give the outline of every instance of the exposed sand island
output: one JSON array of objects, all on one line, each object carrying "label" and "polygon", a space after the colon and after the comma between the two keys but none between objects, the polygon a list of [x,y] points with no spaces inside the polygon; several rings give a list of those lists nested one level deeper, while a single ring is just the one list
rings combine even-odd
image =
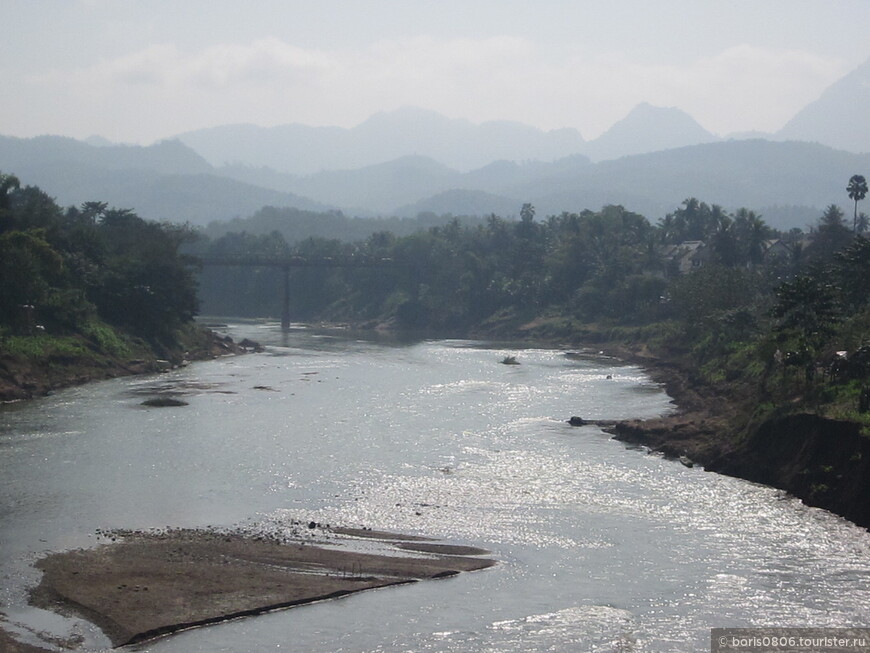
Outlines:
[{"label": "exposed sand island", "polygon": [[495,560],[479,557],[489,552],[481,549],[443,544],[425,539],[360,529],[317,529],[317,540],[287,539],[237,532],[226,533],[202,530],[172,530],[165,532],[123,532],[113,536],[118,540],[93,548],[50,554],[35,565],[45,573],[40,584],[32,593],[32,602],[38,606],[81,616],[100,626],[115,647],[142,641],[187,628],[351,594],[358,591],[454,575],[495,565]]}]

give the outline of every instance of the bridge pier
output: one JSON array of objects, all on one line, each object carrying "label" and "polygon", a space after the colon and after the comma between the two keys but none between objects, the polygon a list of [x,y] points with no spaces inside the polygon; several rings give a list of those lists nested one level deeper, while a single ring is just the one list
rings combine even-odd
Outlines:
[{"label": "bridge pier", "polygon": [[281,322],[281,327],[283,331],[288,331],[290,327],[290,292],[289,265],[283,265],[283,304]]},{"label": "bridge pier", "polygon": [[[407,264],[386,258],[355,257],[353,255],[339,258],[328,257],[310,258],[299,256],[289,256],[277,258],[239,257],[207,257],[197,258],[200,268],[207,265],[215,265],[245,267],[257,267],[280,268],[283,272],[283,303],[281,319],[281,326],[283,331],[290,331],[290,267],[352,268],[392,268],[401,267],[408,268]],[[418,292],[419,280],[414,286],[414,293]]]}]

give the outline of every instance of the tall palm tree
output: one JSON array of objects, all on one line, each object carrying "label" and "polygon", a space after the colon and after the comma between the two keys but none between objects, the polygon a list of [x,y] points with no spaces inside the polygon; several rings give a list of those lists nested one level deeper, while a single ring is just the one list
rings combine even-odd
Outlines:
[{"label": "tall palm tree", "polygon": [[864,176],[860,175],[853,175],[850,179],[847,188],[848,196],[853,199],[855,205],[853,223],[853,232],[857,234],[858,220],[858,215],[857,206],[859,201],[864,199],[868,191],[868,185]]},{"label": "tall palm tree", "polygon": [[735,214],[735,226],[738,236],[741,252],[745,258],[745,262],[754,265],[761,264],[765,251],[765,241],[772,236],[772,230],[764,221],[761,216],[750,210],[741,207]]}]

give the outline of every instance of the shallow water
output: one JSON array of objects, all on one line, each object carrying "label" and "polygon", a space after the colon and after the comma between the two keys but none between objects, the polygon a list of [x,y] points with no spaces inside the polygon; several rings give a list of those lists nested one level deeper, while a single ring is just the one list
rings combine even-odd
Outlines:
[{"label": "shallow water", "polygon": [[[26,606],[26,588],[39,580],[29,563],[44,552],[94,544],[96,529],[253,524],[279,528],[295,519],[401,531],[487,547],[501,563],[495,568],[449,579],[384,590],[185,632],[137,648],[155,653],[283,651],[693,651],[708,649],[711,626],[866,626],[870,618],[870,537],[866,531],[768,488],[686,467],[621,445],[595,427],[572,428],[564,422],[572,415],[603,420],[655,416],[672,409],[667,396],[637,368],[604,358],[570,358],[557,350],[503,347],[468,341],[384,343],[297,330],[285,335],[272,323],[239,323],[228,327],[234,337],[250,337],[269,345],[265,353],[196,364],[164,375],[115,380],[74,389],[0,411],[0,534],[3,611],[20,626],[83,636],[86,650],[99,650],[109,643],[88,623],[57,617]],[[170,392],[190,403],[179,408],[144,408],[143,399]],[[498,364],[506,355],[517,355],[520,366]]]}]

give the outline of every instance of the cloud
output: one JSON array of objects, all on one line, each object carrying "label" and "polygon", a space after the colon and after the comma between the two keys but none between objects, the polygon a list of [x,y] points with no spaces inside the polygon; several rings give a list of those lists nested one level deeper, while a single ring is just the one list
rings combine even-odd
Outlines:
[{"label": "cloud", "polygon": [[628,113],[637,103],[646,102],[659,106],[676,106],[688,112],[706,128],[720,134],[741,130],[777,130],[802,107],[816,98],[823,89],[848,71],[842,61],[801,51],[769,49],[739,44],[714,55],[678,64],[630,59],[620,52],[606,53],[593,58],[577,55],[569,64],[554,68],[552,85],[572,90],[565,94],[565,102],[583,112],[588,134],[594,136]]},{"label": "cloud", "polygon": [[182,66],[182,76],[184,80],[220,89],[230,87],[236,84],[266,84],[286,82],[290,80],[314,80],[328,73],[335,62],[329,56],[319,52],[295,47],[274,38],[256,40],[248,46],[232,45],[221,45],[209,48],[193,57]]},{"label": "cloud", "polygon": [[266,84],[301,75],[318,76],[330,66],[330,58],[316,52],[295,47],[273,38],[254,41],[249,45],[224,44],[213,46],[196,53],[185,53],[172,44],[156,44],[136,52],[75,71],[71,74],[56,72],[44,77],[47,81],[63,79],[72,84],[88,86],[102,86],[149,85],[156,92],[171,87],[198,86],[216,90],[230,89],[239,84]]},{"label": "cloud", "polygon": [[97,133],[106,122],[105,100],[111,98],[120,115],[109,118],[117,129],[141,134],[144,124],[154,139],[203,126],[233,122],[252,122],[265,125],[295,122],[352,126],[376,112],[410,104],[475,121],[510,119],[550,128],[573,126],[593,138],[643,100],[659,106],[679,106],[716,133],[754,129],[775,130],[846,71],[842,62],[805,52],[738,45],[711,56],[679,64],[634,59],[619,50],[590,54],[580,46],[555,48],[520,37],[446,38],[421,36],[378,41],[357,49],[307,49],[270,36],[243,44],[227,43],[187,52],[172,44],[159,44],[73,71],[58,71],[35,80],[41,85],[56,88],[80,110],[82,120],[99,118],[104,121],[86,129]]},{"label": "cloud", "polygon": [[842,61],[798,50],[774,50],[743,44],[732,47],[713,57],[701,59],[687,71],[686,83],[692,87],[705,89],[705,93],[692,96],[682,88],[678,98],[683,108],[690,112],[703,113],[719,132],[738,131],[747,116],[751,116],[755,128],[771,131],[778,129],[800,109],[817,98],[824,89],[848,71]]}]

